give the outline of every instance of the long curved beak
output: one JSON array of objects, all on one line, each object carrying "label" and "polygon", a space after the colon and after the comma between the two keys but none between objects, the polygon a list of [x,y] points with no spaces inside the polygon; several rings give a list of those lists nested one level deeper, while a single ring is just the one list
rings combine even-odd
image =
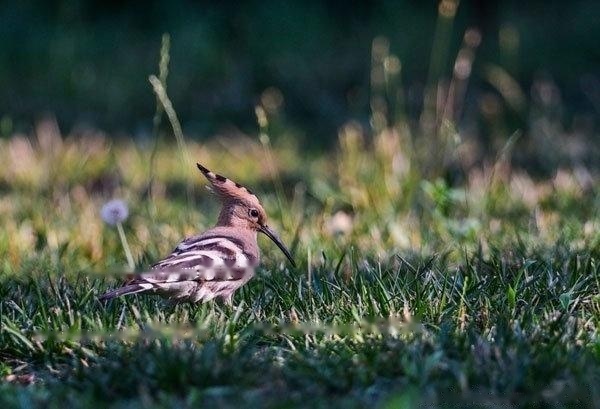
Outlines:
[{"label": "long curved beak", "polygon": [[289,251],[279,238],[277,234],[270,228],[265,225],[260,227],[260,231],[263,233],[273,241],[285,255],[289,260],[293,267],[296,267],[295,261],[293,259]]}]

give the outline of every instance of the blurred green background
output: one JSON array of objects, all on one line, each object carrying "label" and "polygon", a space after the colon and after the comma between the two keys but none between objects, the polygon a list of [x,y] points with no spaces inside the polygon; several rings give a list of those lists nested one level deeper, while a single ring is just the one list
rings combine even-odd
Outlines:
[{"label": "blurred green background", "polygon": [[[472,1],[278,2],[267,0],[235,4],[174,0],[161,2],[37,1],[0,2],[0,341],[0,408],[93,407],[346,407],[468,407],[475,408],[600,407],[600,214],[600,57],[600,1]],[[213,226],[220,204],[205,191],[206,182],[196,170],[195,161],[257,192],[273,226],[293,253],[299,268],[290,268],[274,245],[262,240],[263,261],[255,277],[234,296],[234,309],[214,303],[170,305],[152,297],[136,296],[101,305],[96,297],[121,283],[129,262],[139,271],[168,254],[180,240]],[[127,201],[130,216],[119,229],[102,221],[101,207],[113,197]],[[161,97],[159,105],[148,79],[169,56],[169,73],[152,82]],[[182,133],[162,90],[164,86],[182,123]]]},{"label": "blurred green background", "polygon": [[[65,132],[82,125],[103,129],[114,135],[125,134],[143,137],[151,133],[155,103],[147,75],[156,73],[162,33],[170,33],[172,42],[168,91],[188,137],[203,138],[230,131],[257,132],[253,107],[266,97],[277,104],[278,114],[288,134],[313,148],[327,147],[337,140],[337,130],[350,119],[369,127],[371,96],[372,41],[380,36],[389,40],[389,52],[399,58],[401,69],[397,86],[406,116],[413,126],[421,119],[427,86],[449,78],[467,28],[477,28],[482,40],[476,50],[464,104],[457,121],[463,135],[471,135],[487,146],[494,145],[494,130],[490,128],[490,115],[502,120],[504,140],[517,129],[525,131],[523,140],[527,141],[541,111],[549,115],[555,132],[540,138],[558,145],[571,144],[569,159],[594,163],[592,153],[585,148],[597,144],[598,112],[600,108],[600,2],[592,0],[572,1],[463,1],[455,9],[454,1],[311,1],[196,2],[183,0],[135,2],[25,0],[0,4],[0,100],[1,132],[4,137],[16,131],[28,132],[42,115],[53,114]],[[502,79],[527,101],[512,104],[502,87]],[[498,82],[491,78],[490,67],[500,68],[505,75]]]}]

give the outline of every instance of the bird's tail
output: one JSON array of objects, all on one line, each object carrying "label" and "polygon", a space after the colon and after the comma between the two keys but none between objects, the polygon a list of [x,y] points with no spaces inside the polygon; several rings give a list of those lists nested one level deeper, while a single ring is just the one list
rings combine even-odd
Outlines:
[{"label": "bird's tail", "polygon": [[147,283],[134,283],[115,289],[104,294],[97,299],[102,302],[110,300],[117,297],[134,294],[146,291],[154,288],[153,284]]}]

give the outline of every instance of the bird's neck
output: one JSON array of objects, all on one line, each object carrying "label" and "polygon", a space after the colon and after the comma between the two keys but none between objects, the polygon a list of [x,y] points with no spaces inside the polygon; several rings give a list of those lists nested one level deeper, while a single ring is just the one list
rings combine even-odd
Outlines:
[{"label": "bird's neck", "polygon": [[230,207],[224,206],[221,210],[217,222],[216,227],[224,227],[233,228],[241,230],[246,230],[250,233],[256,234],[256,231],[250,227],[248,221],[237,216],[234,210]]}]

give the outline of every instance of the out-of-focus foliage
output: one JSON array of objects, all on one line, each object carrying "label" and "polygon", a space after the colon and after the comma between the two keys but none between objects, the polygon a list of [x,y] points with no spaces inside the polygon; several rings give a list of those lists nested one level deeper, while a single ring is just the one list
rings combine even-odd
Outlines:
[{"label": "out-of-focus foliage", "polygon": [[[237,6],[180,2],[146,4],[144,9],[93,2],[26,2],[0,6],[7,46],[0,53],[2,75],[0,133],[0,237],[0,407],[174,407],[374,407],[599,407],[600,357],[600,206],[597,74],[589,37],[596,29],[592,2],[523,4],[442,0],[436,7],[415,2],[353,3],[342,9],[330,3],[255,2]],[[152,297],[136,296],[103,304],[96,297],[122,281],[120,272],[141,269],[169,253],[179,240],[213,225],[218,206],[193,163],[197,161],[257,191],[273,225],[293,251],[298,267],[292,269],[273,245],[261,240],[264,260],[255,277],[235,295],[233,308],[216,304],[171,305]],[[207,139],[193,139],[227,123],[242,128]],[[57,113],[35,121],[25,118],[45,109]],[[97,131],[115,124],[136,134]],[[309,151],[310,142],[332,148]],[[68,127],[83,119],[93,126]]]},{"label": "out-of-focus foliage", "polygon": [[[510,148],[494,162],[469,170],[462,185],[451,185],[441,176],[445,168],[419,155],[399,130],[385,129],[371,137],[356,124],[348,124],[339,134],[336,152],[308,159],[291,144],[268,143],[267,125],[261,138],[217,139],[207,143],[159,143],[156,150],[129,142],[114,143],[98,131],[62,136],[54,121],[40,121],[33,135],[16,135],[0,142],[0,339],[0,403],[2,407],[55,407],[66,402],[73,407],[112,405],[132,407],[196,406],[214,402],[219,407],[362,407],[376,405],[442,407],[530,407],[558,404],[597,407],[599,360],[600,209],[598,180],[584,170],[561,169],[542,182],[510,166]],[[260,238],[264,261],[256,276],[234,296],[235,309],[212,303],[200,305],[170,305],[153,297],[136,296],[101,305],[96,296],[121,282],[128,252],[118,237],[123,231],[140,270],[170,251],[182,237],[198,233],[214,223],[217,205],[196,168],[186,157],[200,162],[257,191],[274,226],[293,250],[299,268],[291,268],[274,245]],[[120,230],[102,220],[102,206],[115,196],[128,202],[129,214]]]},{"label": "out-of-focus foliage", "polygon": [[[207,137],[232,125],[245,131],[254,128],[253,105],[266,98],[279,109],[291,133],[314,146],[332,145],[337,129],[351,118],[367,124],[370,102],[371,41],[379,35],[389,39],[391,53],[399,58],[401,84],[396,84],[405,102],[404,110],[410,119],[418,121],[424,101],[423,88],[449,78],[466,29],[477,28],[481,34],[460,125],[493,145],[498,119],[511,132],[518,128],[536,128],[536,107],[518,103],[518,94],[553,108],[554,118],[569,135],[589,132],[596,124],[589,116],[598,114],[600,85],[597,40],[600,36],[599,3],[592,0],[573,1],[498,2],[446,0],[440,3],[404,1],[304,2],[250,1],[239,4],[225,2],[151,1],[141,4],[85,0],[76,2],[27,0],[0,4],[0,116],[4,116],[2,134],[25,129],[42,113],[52,112],[67,129],[82,122],[103,129],[145,135],[149,130],[153,109],[147,75],[154,72],[162,33],[167,32],[172,36],[171,72],[169,78],[169,92],[187,133]],[[539,138],[549,137],[557,145],[561,136],[545,135],[543,129],[524,134],[527,141],[537,144]]]}]

